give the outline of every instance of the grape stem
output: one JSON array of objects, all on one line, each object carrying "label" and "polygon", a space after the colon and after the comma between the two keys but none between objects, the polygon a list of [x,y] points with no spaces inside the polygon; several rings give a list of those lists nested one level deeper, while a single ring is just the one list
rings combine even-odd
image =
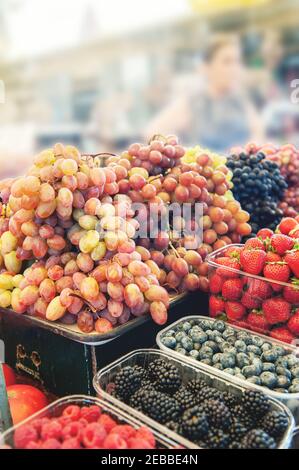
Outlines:
[{"label": "grape stem", "polygon": [[171,241],[169,241],[169,245],[172,249],[177,257],[178,258],[180,258],[180,256],[178,252],[174,246]]},{"label": "grape stem", "polygon": [[164,135],[160,134],[155,134],[149,139],[148,144],[150,145],[153,140],[160,140],[164,141],[165,144],[167,141],[166,137]]},{"label": "grape stem", "polygon": [[92,313],[96,313],[97,311],[98,310],[94,307],[93,307],[91,303],[85,299],[84,298],[79,292],[80,291],[74,291],[74,293],[70,294],[70,296],[78,298],[84,302],[88,307],[89,309]]}]

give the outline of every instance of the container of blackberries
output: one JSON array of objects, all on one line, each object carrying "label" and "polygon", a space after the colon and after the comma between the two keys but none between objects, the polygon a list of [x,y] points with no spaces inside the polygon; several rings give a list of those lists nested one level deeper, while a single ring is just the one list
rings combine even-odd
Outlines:
[{"label": "container of blackberries", "polygon": [[159,429],[163,428],[169,437],[176,436],[184,448],[229,449],[281,449],[290,447],[294,430],[294,419],[288,408],[282,403],[255,389],[249,384],[237,384],[232,377],[220,377],[217,372],[205,370],[163,351],[145,349],[131,352],[98,372],[94,378],[94,386],[98,394],[137,417],[147,417],[150,428]]},{"label": "container of blackberries", "polygon": [[299,394],[298,381],[299,365],[298,348],[275,339],[228,323],[222,320],[210,318],[203,316],[187,316],[170,325],[158,333],[156,341],[159,348],[164,351],[170,353],[179,358],[183,357],[186,362],[209,372],[216,373],[224,378],[229,378],[239,385],[250,384],[254,389],[262,391],[268,395],[284,403],[293,413],[299,423]]}]

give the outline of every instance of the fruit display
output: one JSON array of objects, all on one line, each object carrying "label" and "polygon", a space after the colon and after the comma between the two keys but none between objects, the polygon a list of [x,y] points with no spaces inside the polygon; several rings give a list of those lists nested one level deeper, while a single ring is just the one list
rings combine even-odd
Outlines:
[{"label": "fruit display", "polygon": [[[0,308],[11,308],[18,313],[76,326],[84,333],[96,332],[102,334],[137,317],[149,313],[155,322],[161,325],[166,322],[169,303],[169,292],[178,293],[200,289],[208,291],[208,268],[205,258],[211,251],[233,242],[239,242],[242,236],[250,234],[249,216],[233,198],[225,197],[231,183],[227,180],[228,168],[223,164],[214,169],[210,155],[198,153],[195,163],[188,164],[181,161],[185,151],[174,136],[156,137],[148,145],[134,144],[120,156],[109,156],[103,169],[101,165],[101,156],[82,156],[76,148],[59,144],[37,155],[32,166],[24,177],[4,180],[0,185],[3,217],[0,221]],[[189,218],[169,212],[172,202],[179,208],[186,203],[191,209]],[[196,211],[195,206],[199,203],[201,209],[200,216]]]},{"label": "fruit display", "polygon": [[[96,404],[83,405],[75,404],[71,404],[66,406],[53,416],[42,413],[41,416],[28,421],[15,428],[13,435],[13,449],[28,449],[32,450],[37,449],[100,449],[154,449],[159,447],[154,434],[148,427],[129,424],[130,422],[117,417],[117,413],[112,413],[109,408],[102,407]],[[56,407],[55,402],[51,407]]]},{"label": "fruit display", "polygon": [[11,415],[12,415],[13,424],[15,425],[21,422],[35,413],[39,411],[48,405],[48,400],[45,394],[37,388],[30,385],[16,384],[7,387],[7,392]]},{"label": "fruit display", "polygon": [[142,365],[125,365],[115,374],[113,391],[114,397],[200,447],[211,449],[219,448],[246,449],[277,448],[288,428],[289,419],[285,411],[274,410],[268,397],[263,393],[255,390],[245,389],[241,392],[235,394],[233,390],[229,391],[222,387],[217,388],[203,378],[193,378],[182,372],[182,368],[162,356]]},{"label": "fruit display", "polygon": [[[225,319],[232,323],[269,335],[274,338],[291,343],[298,337],[299,333],[298,323],[299,319],[299,298],[298,294],[299,258],[298,240],[282,233],[274,233],[268,229],[263,229],[257,233],[258,237],[250,239],[243,245],[233,245],[213,253],[208,259],[211,295],[209,300],[210,310],[210,316]],[[278,227],[284,227],[288,220],[284,220]]]},{"label": "fruit display", "polygon": [[276,226],[280,221],[283,215],[282,210],[278,207],[278,203],[283,200],[285,190],[287,189],[288,185],[285,179],[281,174],[277,163],[266,158],[266,154],[254,146],[248,146],[247,149],[237,151],[228,157],[227,165],[232,172],[233,192],[234,196],[241,204],[243,209],[247,211],[250,215],[252,234],[256,234],[260,229],[266,227],[274,230]]},{"label": "fruit display", "polygon": [[[203,317],[189,317],[178,322],[160,333],[157,340],[159,346],[166,351],[172,350],[192,360],[200,362],[232,376],[283,394],[299,393],[299,360],[291,350],[277,343],[269,341],[247,330],[235,328],[221,320],[214,320]],[[259,318],[257,313],[257,318],[253,330],[258,324]]]}]

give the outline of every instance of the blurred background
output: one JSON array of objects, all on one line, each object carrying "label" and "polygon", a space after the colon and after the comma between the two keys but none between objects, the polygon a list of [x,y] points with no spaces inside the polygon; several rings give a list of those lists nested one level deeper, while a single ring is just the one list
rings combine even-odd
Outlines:
[{"label": "blurred background", "polygon": [[299,0],[75,0],[0,0],[0,72],[1,88],[0,111],[0,178],[22,173],[38,150],[59,141],[75,144],[84,152],[124,150],[132,141],[146,139],[154,133],[177,133],[186,145],[200,144],[218,152],[226,152],[231,148],[251,140],[276,143],[287,142],[299,144],[299,104],[291,101],[291,82],[299,76]]}]

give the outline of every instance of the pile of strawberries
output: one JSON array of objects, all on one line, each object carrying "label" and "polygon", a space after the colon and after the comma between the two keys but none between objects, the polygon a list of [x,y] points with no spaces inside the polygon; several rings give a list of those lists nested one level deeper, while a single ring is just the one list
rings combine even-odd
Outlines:
[{"label": "pile of strawberries", "polygon": [[137,429],[127,424],[120,424],[113,419],[109,414],[102,412],[101,408],[97,405],[85,406],[70,405],[64,409],[61,415],[57,417],[36,419],[16,429],[14,435],[14,448],[19,449],[156,449],[155,437],[149,429],[145,427],[141,427]]},{"label": "pile of strawberries", "polygon": [[214,261],[220,267],[214,268],[210,267],[210,316],[219,317],[237,325],[265,334],[285,342],[291,343],[295,338],[299,337],[299,218],[287,218],[282,219],[275,233],[268,229],[263,229],[258,232],[257,237],[249,239],[243,246],[233,245],[223,250]]}]

